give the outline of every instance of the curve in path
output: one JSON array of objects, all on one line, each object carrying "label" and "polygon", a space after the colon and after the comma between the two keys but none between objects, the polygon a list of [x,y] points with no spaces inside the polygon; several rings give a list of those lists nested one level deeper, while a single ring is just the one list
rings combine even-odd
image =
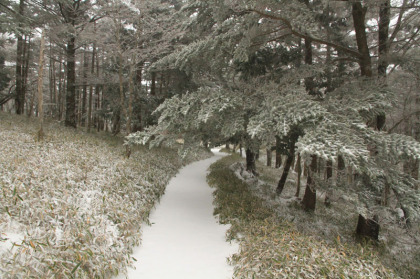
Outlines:
[{"label": "curve in path", "polygon": [[217,220],[213,215],[213,191],[206,182],[206,176],[208,167],[224,155],[213,151],[216,155],[208,159],[193,163],[181,169],[177,176],[172,179],[168,185],[165,193],[157,207],[152,213],[150,217],[151,226],[145,226],[142,233],[142,244],[135,249],[133,256],[137,261],[134,270],[130,268],[128,272],[128,279],[164,279],[168,278],[175,279],[208,279],[219,279],[232,278],[233,268],[227,264],[227,258],[238,250],[238,245],[225,242],[225,234],[228,226],[218,224]]}]

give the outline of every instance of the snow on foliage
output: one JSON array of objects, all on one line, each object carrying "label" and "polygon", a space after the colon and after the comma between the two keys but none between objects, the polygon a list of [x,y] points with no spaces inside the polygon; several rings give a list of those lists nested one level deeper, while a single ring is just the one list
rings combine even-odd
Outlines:
[{"label": "snow on foliage", "polygon": [[[42,142],[35,141],[36,123],[25,119],[0,113],[0,186],[1,190],[0,203],[0,278],[71,278],[109,278],[114,275],[125,271],[132,262],[130,255],[133,246],[140,243],[140,227],[143,222],[147,222],[149,213],[155,203],[164,192],[166,184],[183,164],[175,150],[165,149],[148,150],[143,148],[133,153],[130,159],[124,158],[122,145],[118,139],[84,134],[52,124],[47,129],[47,139]],[[208,154],[195,154],[197,158]],[[186,160],[194,160],[193,155]]]},{"label": "snow on foliage", "polygon": [[[252,187],[243,177],[239,178],[228,166],[237,161],[239,157],[226,157],[210,166],[211,171],[208,176],[209,184],[215,188],[215,214],[218,214],[221,223],[228,223],[232,225],[228,233],[228,238],[239,241],[240,251],[229,259],[235,268],[234,278],[399,278],[396,274],[379,263],[377,255],[368,248],[342,243],[340,237],[336,236],[334,243],[327,243],[307,234],[299,232],[293,223],[286,220],[276,212],[276,207],[254,191],[262,186]],[[307,226],[314,226],[315,221],[313,215],[307,218],[312,219]],[[309,228],[308,233],[312,233]]]}]

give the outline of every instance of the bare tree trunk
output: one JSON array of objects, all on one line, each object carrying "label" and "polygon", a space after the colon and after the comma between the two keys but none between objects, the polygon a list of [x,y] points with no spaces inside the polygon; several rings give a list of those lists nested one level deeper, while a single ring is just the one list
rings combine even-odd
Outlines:
[{"label": "bare tree trunk", "polygon": [[361,76],[372,77],[372,71],[371,58],[368,45],[366,32],[365,17],[367,9],[363,7],[361,2],[354,2],[352,5],[352,15],[356,34],[356,38],[358,49],[361,55],[359,59],[359,63],[361,71]]},{"label": "bare tree trunk", "polygon": [[280,145],[280,138],[278,137],[276,137],[276,159],[275,166],[276,168],[280,168],[282,163],[282,157]]},{"label": "bare tree trunk", "polygon": [[59,120],[62,120],[63,114],[63,89],[63,83],[62,64],[62,57],[60,53],[59,62],[59,73],[58,92],[58,114]]},{"label": "bare tree trunk", "polygon": [[[328,160],[326,166],[326,177],[327,181],[331,179],[332,178],[333,170],[333,164],[332,160]],[[331,203],[329,195],[327,190],[325,197],[324,203],[326,206],[330,206]]]},{"label": "bare tree trunk", "polygon": [[297,156],[296,170],[297,172],[297,183],[295,196],[298,197],[299,197],[300,194],[301,182],[302,169],[301,164],[301,157],[300,152]]},{"label": "bare tree trunk", "polygon": [[67,81],[66,104],[66,111],[65,126],[72,127],[76,128],[77,123],[76,122],[76,92],[75,83],[76,79],[75,66],[75,52],[76,48],[75,43],[75,37],[71,37],[67,43],[66,53],[67,55]]},{"label": "bare tree trunk", "polygon": [[157,95],[156,94],[156,72],[152,72],[151,75],[151,93],[149,93],[153,96]]},{"label": "bare tree trunk", "polygon": [[253,152],[250,148],[246,148],[246,170],[251,173],[255,175],[257,175],[256,168],[256,153]]},{"label": "bare tree trunk", "polygon": [[[130,66],[129,83],[129,95],[128,112],[126,130],[127,135],[129,135],[131,132],[131,122],[133,109],[132,105],[134,92],[134,64],[131,64]],[[129,144],[127,144],[126,147],[126,154],[127,158],[129,158],[131,154],[131,148]]]},{"label": "bare tree trunk", "polygon": [[302,205],[305,210],[310,211],[314,211],[316,206],[316,187],[315,182],[312,175],[316,175],[317,169],[317,157],[314,155],[312,155],[310,169],[308,172],[307,183],[304,196],[302,201]]},{"label": "bare tree trunk", "polygon": [[38,74],[38,108],[39,114],[40,128],[38,132],[38,140],[43,140],[44,136],[44,132],[43,127],[44,121],[43,100],[43,81],[44,61],[45,39],[44,35],[45,31],[43,30],[42,30],[39,61]]},{"label": "bare tree trunk", "polygon": [[389,35],[390,13],[390,0],[382,0],[380,5],[379,18],[378,41],[378,75],[382,77],[386,77],[387,73],[386,71],[389,64],[388,58],[389,50],[389,44],[388,39]]},{"label": "bare tree trunk", "polygon": [[367,219],[361,215],[359,214],[358,222],[356,230],[357,235],[363,237],[367,237],[376,240],[378,240],[380,227],[378,223],[378,219],[375,215],[373,219]]},{"label": "bare tree trunk", "polygon": [[[378,41],[378,76],[384,79],[384,82],[386,82],[387,69],[389,64],[389,43],[388,39],[389,35],[390,13],[390,0],[382,0],[382,2],[380,5],[379,18]],[[385,127],[386,120],[386,116],[384,113],[377,115],[376,124],[376,129],[380,131]]]},{"label": "bare tree trunk", "polygon": [[[16,69],[16,93],[15,104],[16,114],[24,114],[25,94],[23,87],[23,72],[22,68],[23,62],[23,53],[24,43],[23,39],[22,34],[18,33],[17,36]],[[19,0],[19,15],[22,16],[24,15],[24,0]],[[19,29],[23,28],[23,24],[19,22]],[[17,31],[21,33],[21,30]]]},{"label": "bare tree trunk", "polygon": [[81,126],[85,126],[87,122],[86,116],[87,98],[87,80],[88,76],[87,73],[89,65],[88,60],[87,54],[87,50],[85,48],[83,55],[83,69],[82,76],[83,74],[82,95],[81,114]]},{"label": "bare tree trunk", "polygon": [[50,95],[49,97],[50,107],[49,112],[50,116],[53,116],[53,105],[55,102],[55,96],[54,91],[55,83],[54,79],[55,73],[54,69],[55,63],[53,59],[52,47],[52,43],[50,41],[49,48],[49,53],[50,57],[49,62],[49,91]]},{"label": "bare tree trunk", "polygon": [[[92,115],[93,91],[93,87],[94,86],[90,85],[89,90],[88,108],[87,119],[87,132],[90,132],[92,120]],[[96,45],[94,42],[93,47],[91,63],[91,77],[95,76],[94,75],[95,67],[95,59],[96,49]],[[97,94],[99,93],[97,92],[96,92]]]},{"label": "bare tree trunk", "polygon": [[269,148],[266,148],[267,158],[267,166],[270,167],[272,166],[272,152],[271,147],[267,147]]}]

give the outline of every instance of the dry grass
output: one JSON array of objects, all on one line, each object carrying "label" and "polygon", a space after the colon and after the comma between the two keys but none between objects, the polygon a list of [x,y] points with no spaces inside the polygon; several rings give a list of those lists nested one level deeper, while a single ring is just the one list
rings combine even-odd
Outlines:
[{"label": "dry grass", "polygon": [[262,193],[256,193],[253,187],[237,177],[228,167],[241,159],[236,156],[229,156],[212,165],[211,172],[208,177],[209,183],[216,188],[215,195],[216,214],[218,214],[221,222],[232,224],[228,237],[230,239],[237,239],[240,243],[240,252],[231,258],[231,262],[235,267],[235,278],[399,278],[392,271],[382,266],[373,250],[359,245],[347,245],[342,242],[340,237],[336,237],[334,243],[328,243],[319,239],[298,231],[294,224],[282,218],[276,212],[276,207],[265,199],[261,198]]},{"label": "dry grass", "polygon": [[[0,249],[0,278],[109,278],[119,273],[124,273],[133,260],[130,256],[133,246],[140,243],[140,228],[143,222],[147,222],[150,211],[163,193],[169,180],[183,164],[176,150],[166,149],[150,150],[136,147],[130,159],[125,158],[121,139],[102,134],[90,134],[65,128],[52,121],[46,125],[46,139],[41,142],[36,142],[37,125],[36,121],[0,112]],[[208,156],[205,152],[190,157],[187,161]]]}]

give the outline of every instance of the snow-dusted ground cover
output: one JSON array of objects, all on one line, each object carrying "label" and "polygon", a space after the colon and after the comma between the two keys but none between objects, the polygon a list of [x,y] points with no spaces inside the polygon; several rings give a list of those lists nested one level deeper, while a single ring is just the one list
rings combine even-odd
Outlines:
[{"label": "snow-dusted ground cover", "polygon": [[[332,236],[335,242],[328,242],[324,241],[311,231],[310,227],[317,223],[317,216],[303,212],[292,199],[288,202],[269,200],[276,197],[270,189],[254,181],[238,168],[238,164],[232,168],[230,167],[242,159],[230,156],[219,161],[211,166],[211,172],[208,178],[210,184],[216,188],[215,197],[216,213],[219,215],[221,222],[232,224],[228,237],[238,240],[240,244],[240,252],[231,257],[231,262],[235,267],[234,278],[358,278],[400,278],[394,273],[380,264],[377,254],[370,248],[352,244],[343,243],[339,235]],[[288,221],[286,217],[294,215],[305,214],[314,220],[306,219],[308,230],[301,233],[292,222]],[[285,215],[278,211],[280,207],[284,208],[289,207]]]},{"label": "snow-dusted ground cover", "polygon": [[[182,163],[175,150],[165,149],[148,150],[139,148],[134,151],[130,159],[124,157],[124,150],[120,140],[106,136],[89,135],[51,123],[46,128],[47,138],[42,142],[35,141],[37,122],[12,115],[0,113],[0,274],[0,278],[108,278],[124,271],[132,261],[131,257],[132,247],[139,244],[140,234],[139,230],[143,222],[147,221],[151,209],[162,194],[169,179],[176,174]],[[204,151],[201,157],[209,156]],[[189,161],[196,159],[191,157]]]},{"label": "snow-dusted ground cover", "polygon": [[238,246],[227,243],[225,235],[228,227],[218,224],[216,219],[213,215],[212,194],[213,190],[208,185],[206,181],[207,170],[210,164],[221,158],[221,155],[215,152],[217,155],[209,159],[193,163],[183,168],[176,177],[169,182],[165,193],[156,209],[151,214],[150,221],[153,226],[143,227],[142,242],[133,255],[137,260],[135,269],[129,269],[128,278],[133,279],[141,278],[146,279],[166,278],[177,279],[223,279],[232,278],[234,268],[227,263],[227,258],[238,250]]}]

